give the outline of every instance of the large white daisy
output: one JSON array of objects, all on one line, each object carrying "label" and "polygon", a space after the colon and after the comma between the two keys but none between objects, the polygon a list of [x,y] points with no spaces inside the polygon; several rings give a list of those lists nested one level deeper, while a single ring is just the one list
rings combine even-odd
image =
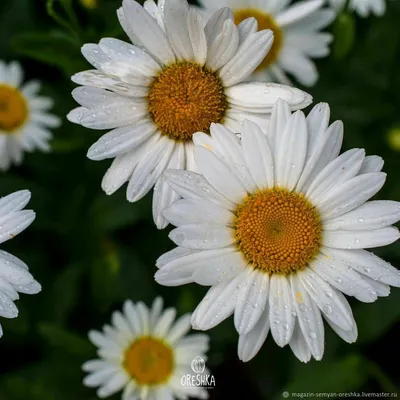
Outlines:
[{"label": "large white daisy", "polygon": [[[20,299],[18,293],[33,294],[38,293],[41,289],[40,285],[28,271],[28,266],[22,261],[16,257],[4,251],[0,250],[0,316],[7,318],[14,318],[18,316],[18,310],[13,301]],[[28,227],[32,223],[35,218],[35,213],[31,210],[23,210],[29,201],[31,196],[29,191],[22,190],[0,198],[0,244],[13,238]],[[0,324],[0,337],[4,334]]]},{"label": "large white daisy", "polygon": [[162,311],[163,302],[161,298],[157,298],[149,310],[142,301],[134,304],[130,301],[124,302],[123,313],[115,311],[112,316],[112,325],[104,325],[103,332],[93,331],[89,332],[89,338],[98,348],[99,359],[88,361],[83,366],[84,371],[89,373],[84,380],[84,384],[90,387],[99,387],[97,393],[99,397],[104,398],[123,389],[122,400],[158,400],[187,399],[192,396],[198,398],[208,398],[206,390],[201,387],[193,386],[189,387],[182,384],[182,376],[193,375],[191,367],[193,360],[200,357],[205,361],[205,354],[208,349],[208,336],[204,334],[186,335],[190,329],[190,314],[183,315],[174,323],[176,311],[173,307]]},{"label": "large white daisy", "polygon": [[[383,16],[386,10],[386,0],[349,0],[348,7],[351,10],[355,11],[359,16],[363,17],[367,17],[371,14],[378,16]],[[330,3],[335,9],[340,10],[345,6],[347,0],[329,0]]]},{"label": "large white daisy", "polygon": [[7,66],[4,62],[0,61],[0,170],[7,170],[12,163],[18,165],[22,162],[24,151],[30,152],[38,149],[42,151],[49,151],[50,147],[48,143],[52,135],[48,128],[54,128],[60,126],[60,119],[47,112],[53,103],[50,98],[39,96],[40,83],[37,81],[32,81],[22,84],[23,74],[20,64],[16,62],[12,62]]},{"label": "large white daisy", "polygon": [[157,262],[156,280],[161,284],[174,286],[193,282],[212,287],[192,315],[192,326],[205,331],[215,326],[233,313],[235,326],[240,335],[238,351],[240,360],[248,361],[257,353],[270,331],[278,346],[289,345],[300,360],[306,362],[312,357],[322,359],[324,348],[324,329],[322,316],[337,334],[348,342],[355,342],[357,335],[357,328],[349,305],[342,293],[367,303],[389,294],[389,285],[400,286],[400,272],[370,252],[362,249],[388,245],[399,238],[399,231],[391,225],[400,219],[400,203],[392,201],[366,201],[383,187],[386,176],[381,170],[384,161],[378,156],[365,156],[364,149],[352,149],[338,156],[342,144],[343,126],[339,120],[329,125],[329,108],[327,104],[317,104],[307,117],[300,110],[292,115],[286,102],[278,101],[273,110],[267,136],[253,122],[243,122],[240,142],[235,134],[219,124],[211,126],[211,136],[195,133],[195,158],[200,174],[186,171],[168,170],[164,174],[168,182],[183,198],[165,210],[164,217],[178,228],[171,231],[170,237],[179,247],[160,257]]},{"label": "large white daisy", "polygon": [[198,131],[208,132],[211,122],[218,122],[237,130],[245,117],[266,126],[272,106],[279,97],[288,101],[292,109],[299,109],[309,105],[312,97],[300,90],[275,84],[258,83],[242,83],[260,63],[272,45],[273,35],[271,30],[256,32],[247,21],[237,28],[230,9],[221,9],[209,20],[205,27],[198,11],[190,8],[185,0],[167,0],[156,5],[152,0],[147,0],[143,7],[133,0],[124,0],[122,9],[117,12],[121,24],[134,45],[115,39],[102,39],[99,44],[88,44],[82,47],[83,56],[97,69],[75,74],[72,81],[85,86],[73,90],[73,97],[82,105],[67,115],[70,121],[95,129],[114,129],[102,137],[89,149],[88,158],[95,160],[115,158],[101,184],[107,194],[111,194],[128,181],[127,199],[132,202],[139,200],[155,186],[155,193],[153,197],[153,217],[158,228],[164,228],[167,223],[161,214],[162,210],[176,199],[176,195],[160,176],[165,168],[193,169],[192,134]]},{"label": "large white daisy", "polygon": [[[252,32],[257,32],[257,29],[271,29],[274,33],[274,42],[268,54],[257,68],[252,76],[253,80],[267,79],[287,84],[291,82],[285,73],[293,75],[301,84],[308,86],[314,85],[318,78],[318,72],[312,59],[325,57],[330,53],[329,45],[333,38],[332,34],[320,31],[331,23],[335,15],[334,10],[324,7],[324,0],[305,0],[290,6],[291,0],[199,0],[205,9],[207,15],[219,8],[227,6],[232,9],[236,23],[245,26]],[[248,17],[256,18],[250,21]]]}]

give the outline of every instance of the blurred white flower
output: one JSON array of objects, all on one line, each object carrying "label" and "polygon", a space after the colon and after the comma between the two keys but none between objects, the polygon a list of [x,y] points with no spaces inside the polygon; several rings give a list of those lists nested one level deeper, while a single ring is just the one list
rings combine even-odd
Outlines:
[{"label": "blurred white flower", "polygon": [[[255,32],[259,29],[271,29],[274,33],[274,42],[269,52],[252,76],[252,80],[271,80],[287,84],[291,84],[286,73],[293,75],[301,84],[308,86],[314,85],[318,78],[318,72],[312,59],[325,57],[330,53],[329,45],[333,38],[332,34],[320,31],[331,23],[335,15],[334,10],[324,7],[324,0],[306,0],[290,5],[291,0],[267,0],[263,1],[253,0],[199,0],[204,8],[207,16],[216,9],[223,7],[231,7],[236,21],[240,29],[249,33]],[[256,19],[249,20],[250,16]]]},{"label": "blurred white flower", "polygon": [[[20,299],[18,293],[33,294],[40,292],[41,286],[28,271],[28,266],[16,257],[4,251],[0,250],[0,316],[7,318],[14,318],[18,316],[18,310],[13,301]],[[32,223],[35,218],[35,213],[31,210],[23,210],[29,201],[31,196],[29,191],[22,190],[0,198],[0,244],[13,238],[28,227]],[[0,338],[3,332],[0,324]]]},{"label": "blurred white flower", "polygon": [[50,98],[39,96],[40,83],[37,81],[30,81],[26,83],[22,84],[23,76],[22,68],[18,62],[12,62],[7,66],[4,62],[0,61],[0,170],[7,170],[12,163],[18,165],[22,162],[24,151],[31,152],[37,149],[44,151],[49,151],[50,147],[48,141],[53,137],[48,128],[57,128],[60,124],[60,119],[54,115],[48,113],[49,108],[52,106],[53,102]]},{"label": "blurred white flower", "polygon": [[186,0],[172,0],[160,1],[157,7],[153,0],[147,0],[143,7],[133,0],[124,0],[122,8],[117,12],[121,24],[134,45],[115,39],[102,39],[99,44],[85,44],[81,52],[96,69],[79,73],[71,77],[73,81],[84,86],[73,90],[73,98],[82,105],[68,114],[69,120],[92,129],[114,129],[101,138],[89,149],[88,157],[93,160],[115,158],[101,184],[107,194],[111,194],[128,181],[127,199],[132,202],[139,200],[155,187],[153,199],[153,217],[158,228],[164,228],[167,223],[160,212],[178,198],[162,178],[164,168],[194,169],[192,135],[198,131],[209,131],[211,123],[218,122],[235,130],[240,129],[240,124],[245,118],[256,121],[265,128],[272,106],[279,97],[285,99],[293,110],[302,108],[310,104],[312,97],[300,90],[282,85],[263,83],[243,83],[264,59],[272,44],[272,30],[259,31],[237,28],[230,9],[221,9],[209,20],[205,27],[199,11],[189,7]]},{"label": "blurred white flower", "polygon": [[[386,10],[386,0],[349,0],[348,7],[351,10],[357,12],[358,15],[365,18],[372,14],[376,16],[383,16]],[[346,0],[328,0],[332,7],[339,11],[342,10],[346,3]]]},{"label": "blurred white flower", "polygon": [[307,117],[300,110],[291,115],[288,104],[279,100],[274,107],[266,136],[254,122],[243,122],[240,139],[226,128],[217,124],[211,126],[211,136],[201,133],[194,134],[194,157],[201,175],[187,171],[168,170],[164,174],[169,184],[183,197],[164,211],[164,217],[177,228],[170,232],[170,237],[179,247],[160,257],[157,262],[156,280],[163,285],[174,286],[193,282],[212,287],[191,316],[194,329],[209,330],[234,313],[234,324],[240,336],[238,350],[239,358],[246,362],[256,355],[270,331],[279,347],[289,344],[295,355],[304,363],[312,357],[320,361],[324,351],[324,327],[322,317],[342,339],[352,344],[357,338],[357,327],[350,307],[343,293],[364,302],[373,302],[380,296],[389,296],[389,285],[400,287],[400,272],[372,253],[363,249],[387,245],[399,239],[399,230],[391,225],[400,219],[400,203],[392,201],[367,201],[382,188],[387,175],[381,171],[384,162],[378,156],[365,156],[364,149],[352,149],[339,155],[343,134],[343,124],[339,120],[329,125],[329,108],[327,104],[317,104]]},{"label": "blurred white flower", "polygon": [[130,301],[126,301],[123,307],[123,313],[115,311],[112,316],[112,325],[104,325],[103,332],[93,331],[89,332],[89,338],[98,348],[99,359],[88,361],[83,366],[84,371],[90,373],[84,380],[85,385],[91,387],[99,387],[97,393],[102,399],[123,389],[122,399],[157,400],[185,399],[189,397],[204,398],[208,397],[206,390],[199,386],[184,387],[181,377],[194,374],[191,368],[191,363],[196,359],[206,360],[205,353],[208,349],[208,336],[204,334],[186,335],[190,329],[190,314],[183,315],[175,322],[176,311],[173,307],[162,311],[163,303],[161,298],[156,298],[150,310],[141,302],[134,304]]}]

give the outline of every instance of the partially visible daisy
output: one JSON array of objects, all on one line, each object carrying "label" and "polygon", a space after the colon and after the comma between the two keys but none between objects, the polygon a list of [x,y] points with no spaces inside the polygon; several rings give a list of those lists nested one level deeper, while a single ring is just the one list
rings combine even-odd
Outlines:
[{"label": "partially visible daisy", "polygon": [[52,136],[48,128],[57,128],[60,124],[60,119],[47,112],[53,103],[50,98],[39,96],[40,83],[37,81],[30,81],[26,83],[22,84],[23,76],[22,68],[18,62],[12,62],[7,66],[4,62],[0,61],[0,170],[7,170],[11,164],[19,165],[22,161],[24,151],[31,152],[37,149],[44,151],[49,151],[50,147],[48,143]]},{"label": "partially visible daisy", "polygon": [[195,133],[195,160],[201,175],[192,172],[171,170],[164,173],[168,182],[183,198],[165,210],[164,215],[176,228],[170,232],[170,237],[179,247],[160,257],[157,262],[156,280],[161,284],[173,286],[194,282],[212,287],[193,313],[191,321],[194,329],[209,330],[234,313],[234,324],[240,336],[238,350],[240,360],[247,361],[256,355],[270,331],[278,346],[290,345],[295,355],[304,363],[312,357],[320,361],[324,351],[324,319],[341,338],[350,343],[357,339],[357,327],[350,307],[343,293],[364,302],[373,302],[380,296],[389,296],[389,285],[400,286],[400,271],[365,249],[388,245],[399,238],[399,231],[391,225],[400,219],[400,203],[392,201],[366,201],[381,189],[387,176],[381,170],[384,162],[378,156],[365,156],[364,149],[352,149],[338,156],[342,143],[343,125],[339,120],[329,125],[329,107],[325,104],[317,104],[307,117],[300,111],[291,115],[288,105],[279,100],[273,110],[267,137],[253,122],[244,121],[240,141],[233,132],[219,125],[212,125],[211,136]]},{"label": "partially visible daisy", "polygon": [[310,104],[312,97],[300,90],[281,85],[258,82],[243,83],[257,67],[273,44],[273,33],[269,29],[257,32],[250,29],[252,24],[239,28],[235,25],[231,11],[226,8],[215,13],[205,27],[199,11],[190,9],[186,0],[167,0],[156,5],[152,0],[147,0],[143,7],[134,0],[124,0],[122,8],[117,12],[121,24],[134,45],[115,39],[102,39],[99,44],[88,44],[83,46],[82,53],[96,69],[79,73],[71,77],[73,81],[84,86],[73,90],[73,98],[82,105],[68,114],[69,120],[92,129],[114,129],[101,138],[89,149],[88,157],[93,160],[114,159],[102,182],[102,188],[110,195],[128,181],[127,199],[132,202],[139,200],[155,186],[153,201],[153,217],[158,228],[164,228],[167,224],[160,211],[177,199],[176,193],[170,189],[161,176],[165,168],[194,169],[192,135],[198,131],[208,132],[212,122],[218,122],[235,130],[239,130],[241,121],[246,118],[256,121],[265,128],[274,102],[279,98],[285,99],[293,110],[302,108]]},{"label": "partially visible daisy", "polygon": [[[18,316],[18,310],[13,301],[20,299],[18,293],[33,294],[40,292],[41,286],[28,271],[28,266],[22,261],[16,257],[4,251],[0,250],[0,316],[7,318],[14,318]],[[32,223],[35,218],[35,213],[31,210],[23,210],[29,201],[31,196],[29,191],[22,190],[0,198],[0,244],[13,238],[28,227]],[[0,324],[0,337],[4,334]]]},{"label": "partially visible daisy", "polygon": [[[349,0],[348,7],[351,10],[355,11],[360,16],[365,18],[372,14],[376,16],[383,16],[386,10],[386,0]],[[331,6],[337,10],[341,10],[346,4],[346,0],[329,0]]]},{"label": "partially visible daisy", "polygon": [[252,80],[266,80],[290,84],[287,73],[295,77],[297,81],[306,86],[311,86],[315,84],[318,78],[318,72],[312,59],[325,57],[330,53],[329,45],[333,39],[332,34],[320,31],[331,23],[335,15],[334,11],[323,6],[324,0],[306,0],[289,6],[290,0],[266,0],[261,2],[257,0],[199,0],[208,15],[221,7],[230,7],[234,13],[235,22],[239,24],[239,28],[248,32],[257,32],[257,29],[271,29],[274,33],[274,41],[268,54],[257,68],[252,76]]},{"label": "partially visible daisy", "polygon": [[176,311],[173,307],[162,311],[163,301],[159,296],[154,302],[150,310],[141,302],[134,304],[129,300],[124,303],[123,312],[115,311],[112,316],[112,325],[104,325],[103,332],[93,331],[89,332],[89,338],[98,348],[99,359],[88,361],[83,366],[83,370],[89,373],[84,380],[85,385],[91,387],[99,387],[97,393],[102,399],[123,389],[122,399],[157,400],[185,399],[189,397],[204,398],[208,397],[206,390],[200,387],[186,387],[181,384],[181,377],[193,374],[191,364],[193,360],[199,357],[206,361],[205,353],[208,349],[208,336],[204,334],[186,335],[190,329],[190,314],[183,315],[175,322]]}]

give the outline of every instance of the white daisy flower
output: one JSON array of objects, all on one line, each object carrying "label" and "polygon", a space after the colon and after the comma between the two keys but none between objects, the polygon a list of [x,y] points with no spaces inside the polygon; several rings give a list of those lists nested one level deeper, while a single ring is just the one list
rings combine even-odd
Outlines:
[{"label": "white daisy flower", "polygon": [[[18,310],[13,301],[20,299],[18,293],[33,294],[40,292],[41,286],[28,271],[28,266],[22,261],[16,257],[4,251],[0,250],[0,316],[7,318],[16,318],[18,315]],[[35,218],[35,213],[31,210],[23,210],[29,201],[31,196],[30,192],[26,190],[22,190],[0,198],[0,244],[13,238],[28,227],[32,223]],[[0,324],[0,337],[4,334]]]},{"label": "white daisy flower", "polygon": [[342,293],[364,302],[371,302],[390,293],[389,285],[400,286],[400,272],[364,248],[372,248],[389,244],[400,238],[398,230],[390,225],[400,220],[400,203],[392,201],[367,201],[383,187],[386,176],[381,170],[384,161],[378,156],[365,156],[364,149],[352,149],[338,156],[342,144],[343,126],[340,120],[329,125],[329,108],[327,104],[317,104],[307,117],[300,110],[292,115],[286,102],[278,101],[273,110],[267,137],[256,124],[249,121],[243,123],[240,140],[226,128],[217,124],[211,127],[211,136],[195,133],[195,158],[200,174],[186,171],[168,170],[164,174],[169,184],[183,197],[164,211],[164,217],[178,228],[170,231],[170,237],[179,247],[160,257],[157,262],[156,280],[163,285],[174,286],[193,282],[212,287],[194,312],[191,321],[194,328],[204,330],[214,327],[233,313],[235,326],[240,335],[238,351],[240,360],[247,361],[256,355],[270,331],[278,346],[290,345],[295,355],[303,362],[309,361],[311,356],[320,361],[324,351],[324,332],[322,316],[339,336],[350,343],[356,341],[357,329],[350,306]]},{"label": "white daisy flower", "polygon": [[48,143],[52,136],[48,128],[54,128],[60,126],[60,119],[47,111],[53,104],[51,99],[47,97],[37,96],[41,84],[37,81],[32,81],[22,84],[23,76],[23,72],[20,64],[16,62],[12,62],[7,66],[4,62],[0,61],[0,170],[7,170],[11,164],[19,165],[22,161],[24,151],[31,152],[37,149],[44,151],[49,151],[50,147]]},{"label": "white daisy flower", "polygon": [[[383,16],[386,10],[386,0],[349,0],[348,7],[351,10],[356,12],[360,16],[365,18],[372,14],[376,16]],[[342,10],[346,3],[346,0],[329,0],[331,6],[338,10]]]},{"label": "white daisy flower", "polygon": [[232,12],[227,8],[219,10],[204,27],[198,10],[189,8],[186,0],[168,0],[159,2],[158,8],[152,0],[147,0],[143,7],[133,0],[124,0],[122,8],[117,13],[122,26],[134,45],[115,39],[102,39],[99,44],[88,44],[82,47],[83,56],[97,69],[79,73],[71,77],[73,81],[84,86],[73,90],[73,98],[82,105],[67,115],[70,121],[95,129],[114,129],[101,138],[89,149],[88,157],[93,160],[115,158],[102,183],[103,190],[110,195],[128,181],[127,199],[133,203],[146,195],[154,185],[153,208],[154,220],[158,228],[164,228],[168,224],[161,214],[162,210],[176,199],[176,195],[160,176],[165,168],[193,169],[193,153],[192,134],[198,131],[208,132],[211,122],[217,122],[237,130],[244,118],[254,120],[263,126],[267,124],[273,104],[279,97],[287,100],[293,110],[302,108],[311,103],[311,96],[300,90],[280,85],[257,82],[243,83],[259,64],[272,46],[273,38],[272,31],[268,30],[257,32],[251,29],[251,21],[238,27],[234,24]]},{"label": "white daisy flower", "polygon": [[190,314],[183,315],[174,323],[176,312],[175,308],[169,308],[163,311],[163,300],[158,296],[149,310],[143,302],[133,304],[130,300],[124,303],[123,312],[115,311],[112,316],[112,325],[104,325],[103,332],[93,331],[89,332],[89,338],[98,348],[99,359],[88,361],[83,366],[83,370],[89,373],[84,380],[85,385],[91,387],[99,387],[97,395],[102,398],[109,396],[123,389],[122,400],[154,400],[186,399],[191,396],[204,399],[208,397],[206,390],[199,386],[184,387],[180,381],[184,375],[193,375],[191,364],[193,360],[199,357],[206,361],[205,353],[208,349],[208,336],[204,334],[186,335],[190,329]]},{"label": "white daisy flower", "polygon": [[[335,13],[332,9],[324,8],[324,0],[305,0],[289,6],[291,0],[266,0],[262,2],[255,0],[199,0],[204,8],[207,16],[220,7],[230,7],[233,11],[235,23],[251,32],[257,32],[257,29],[271,29],[274,33],[274,41],[269,52],[252,76],[253,80],[265,79],[287,84],[291,83],[286,73],[293,75],[300,83],[306,86],[311,86],[315,84],[318,78],[318,72],[312,59],[325,57],[330,53],[329,45],[334,37],[328,32],[320,32],[334,20]],[[250,16],[256,19],[249,20]]]}]

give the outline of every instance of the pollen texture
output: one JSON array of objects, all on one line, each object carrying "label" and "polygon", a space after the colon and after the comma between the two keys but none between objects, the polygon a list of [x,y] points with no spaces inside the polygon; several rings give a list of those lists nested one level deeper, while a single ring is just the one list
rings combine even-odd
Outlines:
[{"label": "pollen texture", "polygon": [[149,94],[149,112],[161,133],[177,141],[190,141],[194,133],[200,131],[208,133],[211,123],[219,123],[224,117],[226,109],[226,100],[221,82],[217,75],[194,63],[183,62],[170,65],[157,76],[151,86]]},{"label": "pollen texture", "polygon": [[253,267],[268,273],[287,274],[304,269],[317,253],[320,247],[321,237],[321,225],[318,212],[303,195],[275,188],[261,191],[246,198],[243,204],[239,205],[236,214],[235,222],[237,245]]},{"label": "pollen texture", "polygon": [[124,366],[129,375],[139,384],[144,385],[151,385],[159,384],[166,381],[173,371],[174,365],[173,351],[167,344],[158,339],[150,337],[141,337],[134,341],[130,346],[125,353]]}]

